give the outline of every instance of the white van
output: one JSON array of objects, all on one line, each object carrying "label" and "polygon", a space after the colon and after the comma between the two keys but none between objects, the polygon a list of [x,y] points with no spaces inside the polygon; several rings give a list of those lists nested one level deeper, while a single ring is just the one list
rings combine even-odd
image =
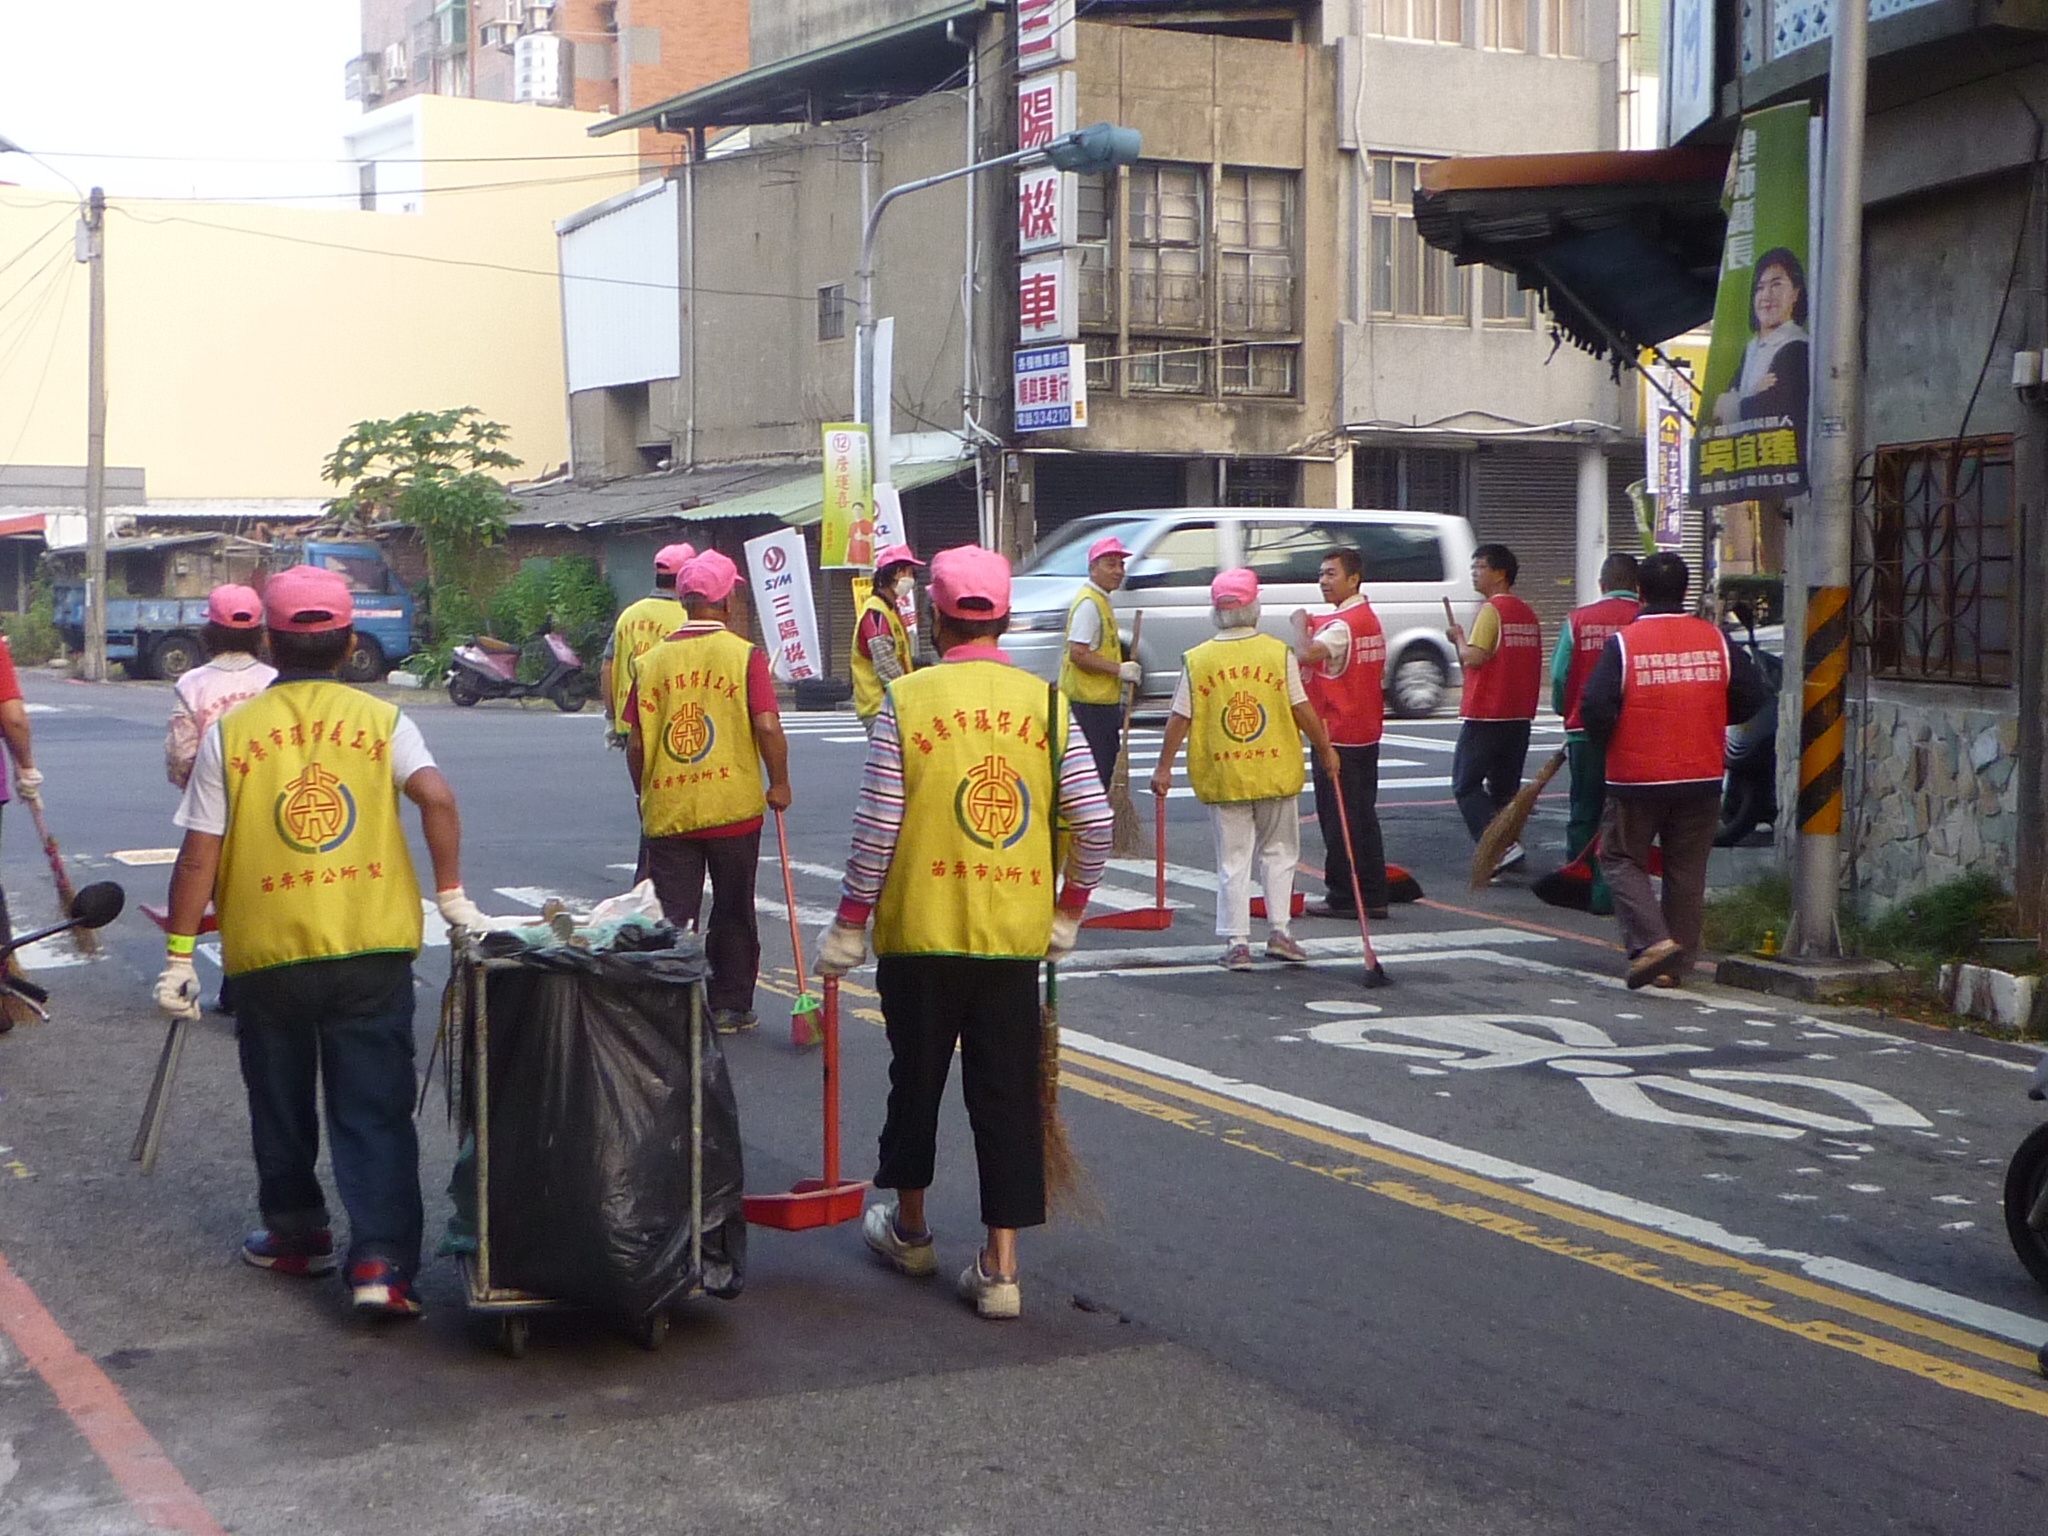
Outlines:
[{"label": "white van", "polygon": [[1386,694],[1390,710],[1407,718],[1431,715],[1460,678],[1456,655],[1444,633],[1443,598],[1468,609],[1473,599],[1469,568],[1476,539],[1463,517],[1411,511],[1196,507],[1097,514],[1066,525],[1048,537],[1019,569],[1012,589],[1012,626],[1001,644],[1016,662],[1049,681],[1057,677],[1069,608],[1086,578],[1088,546],[1113,534],[1131,551],[1124,587],[1111,597],[1128,655],[1135,617],[1144,615],[1135,655],[1146,670],[1141,699],[1167,700],[1175,689],[1184,652],[1212,636],[1208,585],[1219,571],[1244,565],[1260,576],[1263,630],[1291,639],[1290,616],[1295,609],[1323,610],[1317,579],[1320,562],[1332,547],[1355,547],[1363,558],[1365,590],[1387,637]]}]

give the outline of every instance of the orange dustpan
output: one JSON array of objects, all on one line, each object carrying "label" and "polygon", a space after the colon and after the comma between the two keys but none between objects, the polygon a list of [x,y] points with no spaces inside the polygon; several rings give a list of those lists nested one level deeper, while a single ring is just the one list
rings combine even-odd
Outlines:
[{"label": "orange dustpan", "polygon": [[823,1000],[820,1018],[823,1040],[823,1178],[799,1180],[788,1193],[744,1196],[742,1213],[750,1224],[786,1230],[803,1230],[846,1223],[860,1217],[867,1183],[840,1181],[838,977],[826,976],[823,981]]},{"label": "orange dustpan", "polygon": [[1135,931],[1160,931],[1171,927],[1173,914],[1166,901],[1165,851],[1166,798],[1155,797],[1156,814],[1155,819],[1155,906],[1103,914],[1085,919],[1082,924],[1084,928]]}]

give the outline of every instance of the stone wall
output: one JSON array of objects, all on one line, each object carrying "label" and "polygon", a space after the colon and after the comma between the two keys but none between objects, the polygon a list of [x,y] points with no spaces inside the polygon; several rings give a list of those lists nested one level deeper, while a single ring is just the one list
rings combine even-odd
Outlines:
[{"label": "stone wall", "polygon": [[2018,832],[2018,720],[2010,711],[1852,698],[1849,753],[1861,755],[1862,782],[1845,805],[1857,841],[1855,877],[1865,908],[1875,916],[1915,893],[1968,872],[1988,873],[2010,890],[2015,876]]}]

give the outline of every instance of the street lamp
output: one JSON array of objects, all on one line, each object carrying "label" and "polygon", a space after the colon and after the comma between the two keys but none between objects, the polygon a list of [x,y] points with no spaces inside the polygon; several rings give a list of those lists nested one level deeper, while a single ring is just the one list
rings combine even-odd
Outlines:
[{"label": "street lamp", "polygon": [[[857,307],[855,420],[872,429],[876,418],[876,389],[887,384],[874,378],[873,249],[881,215],[896,198],[994,167],[1045,160],[1060,171],[1089,172],[1134,164],[1142,150],[1139,130],[1103,122],[1057,137],[1048,144],[995,157],[890,188],[880,196],[866,218],[856,276]],[[888,465],[878,465],[878,473],[886,478]]]}]

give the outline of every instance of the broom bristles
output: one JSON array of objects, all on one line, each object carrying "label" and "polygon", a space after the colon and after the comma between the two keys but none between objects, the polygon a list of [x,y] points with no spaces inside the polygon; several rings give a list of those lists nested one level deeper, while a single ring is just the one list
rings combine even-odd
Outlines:
[{"label": "broom bristles", "polygon": [[1040,1102],[1045,1192],[1048,1211],[1093,1222],[1103,1219],[1103,1207],[1086,1168],[1071,1143],[1058,1106],[1059,1068],[1059,1035],[1056,1015],[1051,1008],[1041,1007]]},{"label": "broom bristles", "polygon": [[1566,753],[1560,751],[1553,754],[1533,780],[1524,785],[1488,826],[1476,845],[1470,869],[1470,887],[1475,890],[1487,888],[1495,867],[1511,845],[1519,840],[1537,801],[1550,781],[1566,761]]},{"label": "broom bristles", "polygon": [[1113,813],[1113,856],[1123,858],[1137,857],[1146,851],[1140,820],[1130,795],[1127,780],[1121,774],[1112,782],[1108,797]]}]

